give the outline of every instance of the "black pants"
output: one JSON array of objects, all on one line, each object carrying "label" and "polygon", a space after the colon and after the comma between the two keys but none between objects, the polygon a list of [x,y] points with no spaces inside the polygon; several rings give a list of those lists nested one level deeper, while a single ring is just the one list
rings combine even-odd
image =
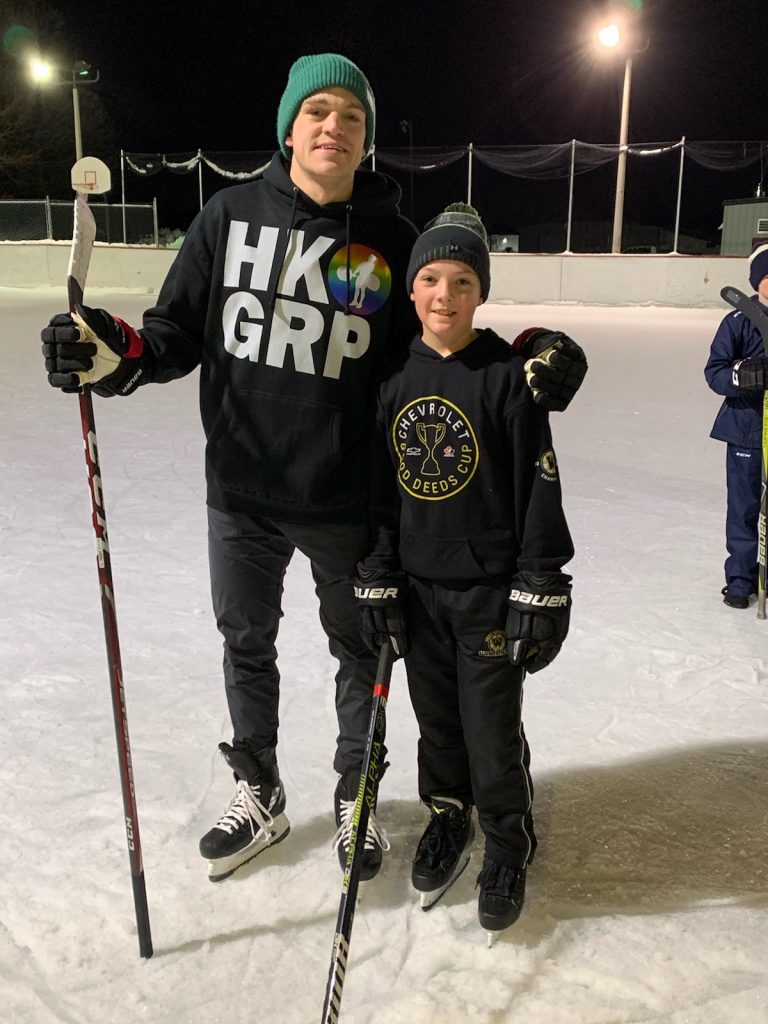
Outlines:
[{"label": "black pants", "polygon": [[532,813],[533,788],[529,770],[530,754],[521,719],[523,673],[507,660],[505,629],[509,585],[486,583],[456,589],[412,578],[409,599],[408,617],[412,635],[412,647],[406,661],[409,688],[420,731],[418,762],[419,794],[424,801],[436,796],[450,796],[475,805],[486,840],[486,854],[495,861],[521,868],[531,861],[536,845]]},{"label": "black pants", "polygon": [[309,558],[320,606],[320,620],[329,640],[330,653],[339,661],[335,698],[339,729],[334,767],[339,773],[362,762],[370,714],[376,660],[361,639],[352,583],[357,561],[368,552],[368,527],[355,524],[289,524],[240,513],[227,513],[208,508],[211,589],[217,625],[224,638],[224,678],[234,740],[246,743],[253,751],[278,745],[280,677],[275,646],[282,609],[283,581],[289,561],[297,548]]}]

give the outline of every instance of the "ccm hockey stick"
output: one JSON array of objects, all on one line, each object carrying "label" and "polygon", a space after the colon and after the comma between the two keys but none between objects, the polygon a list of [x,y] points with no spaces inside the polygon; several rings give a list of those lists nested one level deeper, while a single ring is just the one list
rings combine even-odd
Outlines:
[{"label": "ccm hockey stick", "polygon": [[[125,824],[132,879],[140,955],[148,959],[153,953],[141,850],[123,682],[109,547],[92,398],[89,388],[86,384],[78,394],[96,544],[97,564],[122,792]],[[96,232],[95,219],[83,195],[79,194],[75,198],[73,239],[67,278],[68,298],[70,313],[74,312],[76,303],[82,303],[85,281]]]},{"label": "ccm hockey stick", "polygon": [[[766,551],[766,525],[768,513],[768,391],[764,391],[763,399],[762,432],[761,489],[760,509],[758,521],[758,595],[757,618],[766,620],[766,584],[768,559]],[[735,287],[727,286],[721,290],[721,297],[750,320],[759,331],[764,343],[765,355],[768,356],[768,317],[755,299],[747,295]]]},{"label": "ccm hockey stick", "polygon": [[373,702],[357,797],[351,825],[349,847],[343,876],[341,897],[321,1024],[337,1024],[339,1015],[359,884],[359,879],[368,821],[376,801],[380,761],[384,745],[386,722],[385,713],[394,658],[391,642],[387,642],[381,647],[373,693]]}]

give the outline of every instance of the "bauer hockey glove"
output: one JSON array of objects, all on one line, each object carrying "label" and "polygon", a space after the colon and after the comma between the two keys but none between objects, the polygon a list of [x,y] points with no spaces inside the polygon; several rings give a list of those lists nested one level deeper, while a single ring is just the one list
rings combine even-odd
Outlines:
[{"label": "bauer hockey glove", "polygon": [[101,309],[94,309],[77,304],[74,314],[57,314],[41,332],[42,347],[49,383],[65,392],[78,392],[83,385],[91,385],[94,392],[105,397],[131,394],[143,380],[143,370],[140,358],[143,351],[143,339],[129,324]]},{"label": "bauer hockey glove", "polygon": [[517,666],[522,666],[531,674],[547,666],[557,655],[568,633],[571,603],[571,575],[559,572],[547,572],[539,574],[521,572],[514,577],[511,584],[506,630],[508,644],[507,649],[510,661]]},{"label": "bauer hockey glove", "polygon": [[360,629],[366,645],[376,654],[384,643],[389,639],[396,657],[401,657],[408,653],[410,646],[405,620],[404,609],[407,582],[404,574],[380,569],[370,569],[359,563],[358,576],[354,584],[354,592],[357,603]]},{"label": "bauer hockey glove", "polygon": [[526,377],[536,402],[549,412],[565,410],[581,385],[588,368],[585,354],[579,345],[563,333],[542,328],[530,328],[520,334],[513,344],[513,348],[526,359],[525,367]]},{"label": "bauer hockey glove", "polygon": [[761,357],[753,357],[740,360],[734,364],[732,374],[733,384],[741,390],[764,391],[768,389],[768,359]]}]

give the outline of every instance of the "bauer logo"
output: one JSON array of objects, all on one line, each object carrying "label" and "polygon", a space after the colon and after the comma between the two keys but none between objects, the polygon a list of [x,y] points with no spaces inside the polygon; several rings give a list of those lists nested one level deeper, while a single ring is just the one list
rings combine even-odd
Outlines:
[{"label": "bauer logo", "polygon": [[351,311],[362,316],[369,316],[378,310],[386,301],[391,291],[392,279],[390,267],[382,255],[361,243],[339,249],[331,259],[328,269],[328,285],[337,302],[345,309],[348,304]]},{"label": "bauer logo", "polygon": [[424,396],[411,401],[397,415],[393,424],[391,438],[398,461],[398,480],[403,489],[416,498],[427,500],[444,500],[460,492],[471,480],[477,468],[479,457],[478,447],[474,432],[462,411],[456,406],[438,396]]}]

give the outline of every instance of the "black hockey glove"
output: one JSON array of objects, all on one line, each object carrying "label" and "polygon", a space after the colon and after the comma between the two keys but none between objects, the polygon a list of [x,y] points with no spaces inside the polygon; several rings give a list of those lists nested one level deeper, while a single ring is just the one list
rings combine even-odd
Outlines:
[{"label": "black hockey glove", "polygon": [[550,572],[539,574],[521,572],[514,577],[511,584],[506,630],[508,644],[507,649],[511,664],[524,667],[531,674],[547,666],[557,655],[568,633],[571,603],[571,575],[559,572]]},{"label": "black hockey glove", "polygon": [[408,653],[410,646],[404,615],[404,607],[407,582],[404,574],[380,569],[370,569],[359,563],[358,576],[353,587],[358,607],[360,629],[365,643],[377,655],[380,647],[389,639],[396,657],[401,657]]},{"label": "black hockey glove", "polygon": [[539,328],[524,332],[513,345],[527,360],[525,366],[527,380],[536,402],[549,412],[565,410],[580,387],[588,367],[585,353],[578,344],[561,332]]},{"label": "black hockey glove", "polygon": [[754,357],[741,360],[733,365],[733,384],[741,390],[760,391],[768,390],[768,359],[761,357]]},{"label": "black hockey glove", "polygon": [[57,314],[41,332],[42,347],[49,383],[67,393],[78,392],[83,385],[92,385],[92,391],[102,396],[129,395],[142,383],[143,371],[140,359],[143,349],[143,339],[129,324],[103,310],[77,305],[74,314]]}]

